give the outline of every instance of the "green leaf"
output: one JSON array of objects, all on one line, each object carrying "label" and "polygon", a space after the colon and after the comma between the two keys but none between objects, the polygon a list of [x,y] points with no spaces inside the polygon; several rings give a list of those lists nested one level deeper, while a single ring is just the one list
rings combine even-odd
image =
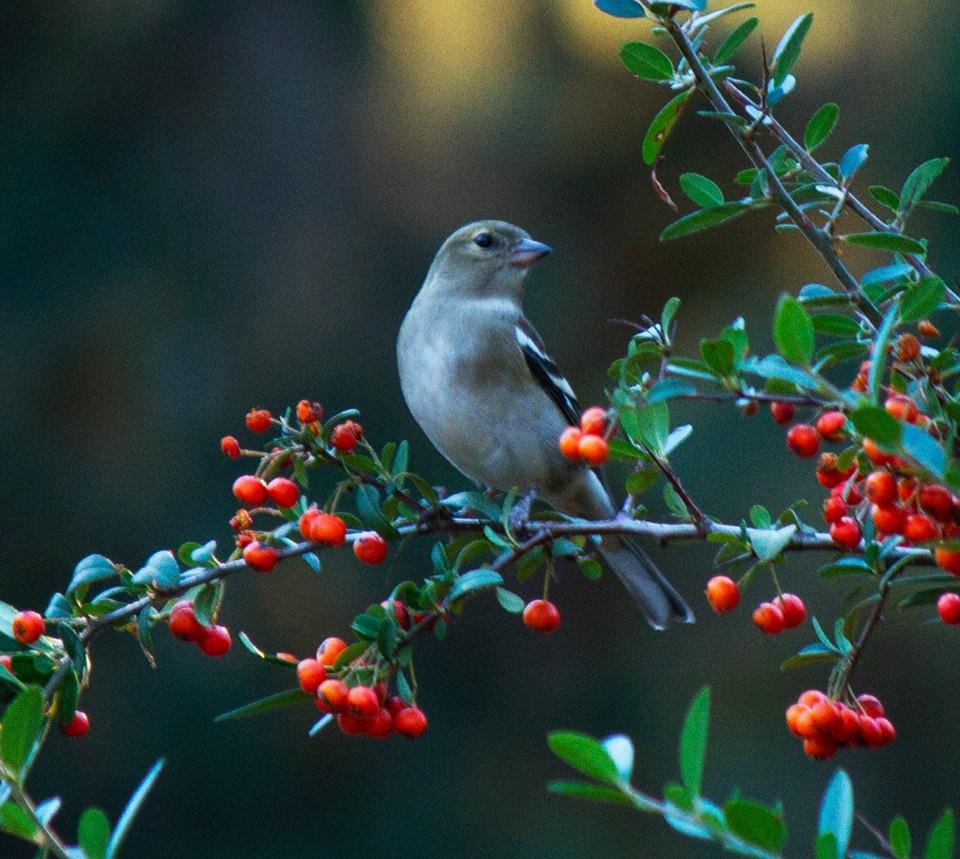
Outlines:
[{"label": "green leaf", "polygon": [[447,597],[447,602],[452,602],[469,592],[501,585],[504,583],[500,574],[493,570],[487,569],[478,569],[465,573],[457,578]]},{"label": "green leaf", "polygon": [[715,340],[703,339],[700,343],[700,353],[705,363],[713,373],[722,378],[730,375],[733,370],[735,354],[732,344],[723,339]]},{"label": "green leaf", "polygon": [[593,581],[598,580],[602,577],[603,571],[602,565],[596,559],[587,557],[577,558],[578,567],[586,579]]},{"label": "green leaf", "polygon": [[869,186],[868,191],[878,203],[893,211],[898,211],[900,207],[900,197],[892,190],[884,186],[879,185]]},{"label": "green leaf", "polygon": [[858,144],[849,148],[841,158],[838,167],[839,172],[845,181],[844,184],[849,185],[851,180],[854,175],[867,160],[869,153],[869,146],[866,144]]},{"label": "green leaf", "polygon": [[110,835],[110,824],[104,812],[97,808],[88,808],[82,814],[78,823],[78,841],[87,859],[105,859],[107,852]]},{"label": "green leaf", "polygon": [[836,662],[838,655],[834,650],[825,647],[820,644],[812,644],[806,646],[798,653],[784,661],[781,665],[781,670],[789,670],[816,663],[827,662]]},{"label": "green leaf", "polygon": [[688,791],[695,797],[700,795],[707,742],[707,735],[710,705],[710,687],[705,685],[694,699],[689,709],[682,729],[680,741],[680,768],[682,780]]},{"label": "green leaf", "polygon": [[905,263],[894,263],[889,265],[876,268],[864,274],[861,280],[861,286],[865,287],[897,280],[908,275],[913,271],[912,267]]},{"label": "green leaf", "polygon": [[387,539],[392,539],[398,536],[397,532],[381,513],[379,492],[375,487],[363,484],[356,488],[356,502],[358,514],[366,527],[375,530]]},{"label": "green leaf", "polygon": [[757,26],[760,19],[753,17],[746,20],[735,28],[718,47],[713,60],[713,65],[721,65],[733,56]]},{"label": "green leaf", "polygon": [[780,300],[777,307],[774,324],[774,338],[779,352],[789,362],[804,366],[809,365],[814,354],[815,338],[813,325],[809,315],[801,302],[793,296],[783,295]]},{"label": "green leaf", "polygon": [[657,48],[642,42],[633,41],[624,43],[621,48],[620,53],[621,60],[630,72],[641,78],[657,81],[671,80],[674,76],[674,69],[673,64],[669,57]]},{"label": "green leaf", "polygon": [[888,838],[892,852],[897,859],[910,859],[912,846],[911,837],[909,827],[905,819],[901,816],[897,816],[890,822]]},{"label": "green leaf", "polygon": [[0,827],[6,832],[17,837],[31,841],[38,832],[37,824],[27,812],[12,802],[5,802],[0,807]]},{"label": "green leaf", "polygon": [[118,820],[115,828],[106,849],[106,859],[115,859],[119,852],[136,816],[157,779],[165,764],[164,759],[159,759],[148,772],[132,794]]},{"label": "green leaf", "polygon": [[850,419],[854,426],[859,433],[870,438],[879,444],[889,447],[898,444],[901,438],[902,426],[898,421],[883,408],[878,406],[863,406],[850,413]]},{"label": "green leaf", "polygon": [[927,317],[935,311],[945,297],[945,283],[938,277],[933,276],[923,279],[909,290],[903,297],[901,307],[901,321],[905,323],[919,320]]},{"label": "green leaf", "polygon": [[767,562],[779,556],[793,537],[797,530],[797,525],[791,524],[775,530],[768,530],[746,529],[753,550],[759,561]]},{"label": "green leaf", "polygon": [[842,859],[838,851],[837,840],[833,833],[827,832],[818,835],[815,841],[815,859]]},{"label": "green leaf", "polygon": [[613,761],[623,782],[628,783],[632,775],[635,755],[632,741],[626,736],[622,734],[617,734],[604,738],[600,743]]},{"label": "green leaf", "polygon": [[0,735],[0,755],[10,774],[17,779],[34,746],[40,735],[43,724],[43,691],[37,686],[31,685],[22,690],[9,705],[4,713]]},{"label": "green leaf", "polygon": [[83,558],[75,567],[71,581],[66,591],[68,595],[81,586],[117,575],[117,570],[111,561],[102,555],[94,554]]},{"label": "green leaf", "polygon": [[807,124],[804,135],[804,144],[807,151],[812,152],[822,144],[829,136],[833,130],[839,117],[839,106],[835,103],[828,103],[821,106]]},{"label": "green leaf", "polygon": [[448,496],[440,502],[441,505],[456,511],[472,510],[495,522],[499,521],[501,514],[501,507],[492,499],[480,492],[461,492]]},{"label": "green leaf", "polygon": [[710,179],[697,173],[689,172],[681,175],[679,180],[682,190],[694,203],[702,207],[710,207],[724,204],[724,197],[720,188]]},{"label": "green leaf", "polygon": [[594,0],[595,7],[600,11],[610,16],[622,18],[640,18],[645,17],[644,10],[636,0]]},{"label": "green leaf", "polygon": [[907,213],[912,207],[918,203],[932,184],[940,175],[949,163],[950,159],[943,157],[929,160],[920,165],[912,171],[905,181],[900,193],[901,209]]},{"label": "green leaf", "polygon": [[836,840],[836,855],[841,856],[846,855],[851,834],[854,810],[853,788],[848,775],[843,769],[838,769],[831,780],[822,799],[819,815],[818,828],[819,835],[832,834]]},{"label": "green leaf", "polygon": [[795,20],[782,37],[774,52],[772,62],[772,80],[775,87],[781,86],[799,57],[803,41],[813,21],[813,13],[806,13]]},{"label": "green leaf", "polygon": [[936,201],[928,201],[924,200],[919,203],[919,206],[936,212],[955,215],[960,213],[960,207],[953,204]]},{"label": "green leaf", "polygon": [[825,313],[820,313],[812,316],[812,323],[815,331],[826,334],[841,337],[854,337],[860,332],[860,325],[855,319],[841,314]]},{"label": "green leaf", "polygon": [[951,859],[954,853],[955,833],[955,824],[954,815],[952,809],[947,809],[935,824],[929,834],[924,853],[924,859]]},{"label": "green leaf", "polygon": [[705,230],[733,220],[753,208],[753,204],[749,202],[733,201],[716,206],[701,209],[684,216],[667,226],[660,234],[660,240],[664,241],[685,236]]},{"label": "green leaf", "polygon": [[671,297],[664,305],[661,315],[661,330],[664,337],[669,337],[672,323],[681,305],[681,300],[676,297]]},{"label": "green leaf", "polygon": [[525,604],[523,598],[513,592],[498,586],[496,592],[497,598],[502,608],[509,613],[514,614],[518,614],[523,611]]},{"label": "green leaf", "polygon": [[599,741],[588,735],[577,732],[557,731],[548,734],[548,744],[552,752],[567,764],[581,773],[602,782],[617,784],[620,778],[616,765]]},{"label": "green leaf", "polygon": [[843,235],[841,239],[849,243],[886,251],[919,254],[925,254],[925,246],[918,240],[902,234],[876,231]]},{"label": "green leaf", "polygon": [[563,780],[549,782],[548,791],[554,794],[608,803],[628,806],[633,804],[629,796],[616,789],[586,782]]},{"label": "green leaf", "polygon": [[748,800],[732,799],[724,807],[724,815],[728,828],[745,841],[775,853],[779,853],[786,839],[786,830],[782,817],[763,805]]},{"label": "green leaf", "polygon": [[679,118],[686,102],[695,91],[695,87],[682,92],[669,101],[655,116],[647,130],[642,145],[642,153],[644,162],[648,165],[654,165],[667,139]]},{"label": "green leaf", "polygon": [[911,424],[903,424],[902,429],[902,436],[901,445],[908,459],[925,470],[938,479],[942,479],[946,468],[946,456],[942,447],[926,432],[918,426]]},{"label": "green leaf", "polygon": [[673,377],[669,377],[656,382],[650,389],[646,398],[647,403],[650,404],[666,400],[680,396],[688,396],[696,394],[697,390],[692,384]]},{"label": "green leaf", "polygon": [[214,721],[218,723],[230,720],[250,717],[297,704],[310,700],[311,696],[297,688],[273,694],[249,703],[217,716]]}]

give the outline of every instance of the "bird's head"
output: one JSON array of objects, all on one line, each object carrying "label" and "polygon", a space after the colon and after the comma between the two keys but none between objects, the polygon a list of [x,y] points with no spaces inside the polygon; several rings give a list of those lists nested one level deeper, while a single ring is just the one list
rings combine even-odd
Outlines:
[{"label": "bird's head", "polygon": [[447,294],[454,292],[501,296],[519,296],[523,282],[531,266],[552,250],[548,245],[534,240],[523,229],[503,221],[493,220],[480,220],[459,228],[446,239],[435,256],[427,278],[427,283]]}]

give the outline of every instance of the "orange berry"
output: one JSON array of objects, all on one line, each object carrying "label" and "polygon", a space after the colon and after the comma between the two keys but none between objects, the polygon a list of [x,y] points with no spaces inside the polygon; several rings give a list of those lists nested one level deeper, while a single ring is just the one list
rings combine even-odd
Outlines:
[{"label": "orange berry", "polygon": [[581,438],[578,444],[578,451],[580,458],[591,466],[598,466],[602,464],[607,460],[609,451],[608,444],[605,439],[597,435],[584,434]]},{"label": "orange berry", "polygon": [[171,634],[178,639],[189,642],[198,642],[206,632],[206,628],[197,620],[193,602],[189,600],[182,600],[175,604],[170,613],[168,625]]},{"label": "orange berry", "polygon": [[861,537],[861,530],[859,525],[856,520],[848,516],[844,516],[830,527],[830,535],[834,543],[842,548],[849,549],[854,549],[859,545]]},{"label": "orange berry", "polygon": [[309,531],[309,539],[314,542],[330,546],[339,546],[345,542],[347,527],[343,520],[335,515],[321,512],[310,520]]},{"label": "orange berry", "polygon": [[951,521],[955,500],[952,493],[944,487],[936,484],[928,484],[920,488],[918,499],[920,507],[932,515],[940,522]]},{"label": "orange berry", "polygon": [[843,725],[842,717],[839,710],[834,702],[829,700],[820,702],[811,709],[813,721],[817,728],[821,731],[832,736],[834,732],[842,729]]},{"label": "orange berry", "polygon": [[798,703],[795,703],[786,709],[786,722],[789,729],[795,736],[802,737],[805,735],[799,730],[798,723],[798,719],[804,712],[808,712],[808,708]]},{"label": "orange berry", "polygon": [[272,417],[271,412],[264,409],[251,409],[247,414],[245,418],[245,423],[248,429],[252,432],[263,432],[269,429]]},{"label": "orange berry", "polygon": [[371,531],[358,534],[353,543],[353,551],[356,557],[364,563],[371,565],[378,565],[386,558],[388,547],[386,540],[377,532]]},{"label": "orange berry", "polygon": [[819,450],[819,437],[814,427],[804,424],[796,424],[790,428],[787,434],[787,444],[789,449],[800,458],[812,458]]},{"label": "orange berry", "polygon": [[732,611],[738,604],[740,597],[740,590],[738,584],[729,577],[720,575],[712,577],[707,583],[706,592],[708,601],[712,609],[718,614]]},{"label": "orange berry", "polygon": [[924,319],[918,322],[917,326],[920,336],[929,339],[939,337],[941,332],[939,330],[933,323],[928,320]]},{"label": "orange berry", "polygon": [[754,624],[766,634],[771,635],[777,635],[784,629],[784,618],[781,610],[771,602],[762,602],[754,611],[752,617]]},{"label": "orange berry", "polygon": [[584,433],[577,427],[570,426],[566,428],[560,436],[558,442],[559,448],[562,454],[567,458],[573,460],[579,460],[580,456],[579,451],[579,443]]},{"label": "orange berry", "polygon": [[606,410],[600,407],[592,407],[584,411],[580,420],[580,427],[583,433],[595,435],[603,435],[606,429],[607,419],[607,414]]},{"label": "orange berry", "polygon": [[782,425],[789,423],[793,418],[795,414],[795,407],[792,403],[786,402],[781,402],[777,401],[770,404],[770,412],[775,422]]},{"label": "orange berry", "polygon": [[235,459],[240,457],[241,453],[241,449],[238,440],[232,436],[226,436],[221,439],[220,446],[221,452],[230,458]]},{"label": "orange berry", "polygon": [[937,605],[938,613],[943,623],[949,625],[956,625],[960,624],[960,594],[952,592],[948,592],[941,595],[938,600]]},{"label": "orange berry", "polygon": [[798,698],[798,702],[806,707],[811,708],[822,701],[829,700],[825,693],[819,690],[811,689],[802,693]]},{"label": "orange berry", "polygon": [[833,734],[834,738],[841,742],[846,743],[855,739],[859,732],[859,719],[857,714],[851,709],[844,704],[840,704],[839,709],[841,720],[840,727]]},{"label": "orange berry", "polygon": [[889,535],[900,533],[904,526],[904,511],[900,507],[893,505],[874,505],[871,509],[871,519],[877,531],[884,535]]},{"label": "orange berry", "polygon": [[910,362],[916,359],[920,353],[920,343],[918,339],[915,335],[908,333],[902,333],[896,342],[897,357],[900,362]]},{"label": "orange berry", "polygon": [[860,714],[859,719],[859,734],[861,742],[868,747],[878,747],[883,744],[883,732],[876,719],[866,714]]},{"label": "orange berry", "polygon": [[258,541],[253,541],[247,545],[243,550],[242,556],[245,563],[254,570],[259,573],[266,573],[272,571],[276,565],[278,560],[277,550],[272,547],[263,545]]},{"label": "orange berry", "polygon": [[257,506],[263,503],[267,496],[267,487],[261,479],[253,475],[242,475],[234,481],[232,488],[233,493],[239,502],[248,506]]},{"label": "orange berry", "polygon": [[320,403],[303,399],[298,402],[296,408],[296,414],[298,421],[304,424],[313,423],[320,421],[323,415],[323,409]]},{"label": "orange berry", "polygon": [[296,503],[300,494],[299,486],[292,480],[285,477],[276,477],[269,482],[266,487],[269,498],[280,507],[285,508],[293,507]]},{"label": "orange berry", "polygon": [[780,609],[783,616],[784,624],[784,628],[793,628],[798,626],[803,623],[806,617],[806,608],[802,599],[797,595],[790,593],[783,593],[774,600],[774,604]]},{"label": "orange berry", "polygon": [[396,731],[401,734],[408,737],[415,738],[423,734],[428,726],[427,718],[421,709],[415,706],[402,708],[394,717],[394,726]]},{"label": "orange berry", "polygon": [[316,656],[317,660],[323,665],[327,667],[333,666],[339,656],[347,647],[346,643],[343,639],[336,637],[328,637],[322,642],[318,648]]},{"label": "orange berry", "polygon": [[206,655],[212,657],[219,657],[227,653],[230,649],[232,643],[230,633],[226,627],[218,625],[209,628],[205,628],[202,636],[197,642],[199,649]]},{"label": "orange berry", "polygon": [[901,477],[897,483],[897,490],[898,498],[902,501],[907,503],[917,491],[919,481],[914,477]]},{"label": "orange berry", "polygon": [[355,686],[349,690],[347,701],[347,705],[351,713],[361,718],[367,719],[377,714],[380,708],[380,704],[375,691],[371,688],[364,686]]},{"label": "orange berry", "polygon": [[312,522],[322,513],[317,507],[311,506],[299,517],[298,526],[300,532],[304,539],[310,540],[310,529]]},{"label": "orange berry", "polygon": [[393,717],[389,709],[381,707],[375,715],[369,719],[366,730],[367,734],[374,738],[381,739],[387,737],[393,730]]},{"label": "orange berry", "polygon": [[550,633],[556,630],[560,623],[560,612],[552,602],[545,600],[540,599],[529,602],[525,607],[522,614],[522,620],[527,627],[538,632]]},{"label": "orange berry", "polygon": [[45,624],[42,615],[35,611],[18,611],[13,618],[12,623],[13,635],[17,642],[26,645],[32,644],[43,635]]},{"label": "orange berry", "polygon": [[803,750],[806,755],[813,759],[824,759],[832,757],[836,750],[837,746],[836,742],[832,737],[821,735],[807,738],[803,741]]},{"label": "orange berry", "polygon": [[276,658],[281,660],[290,664],[296,665],[298,662],[297,658],[290,652],[283,651],[281,652],[276,652],[275,655]]},{"label": "orange berry", "polygon": [[330,443],[337,450],[341,452],[348,453],[352,451],[363,434],[363,429],[361,425],[351,420],[347,420],[335,426],[332,431],[330,437]]},{"label": "orange berry", "polygon": [[317,659],[304,659],[297,663],[296,671],[299,684],[301,689],[306,693],[311,695],[315,695],[320,684],[326,680],[326,672],[325,668]]},{"label": "orange berry", "polygon": [[77,710],[74,713],[70,721],[60,724],[59,729],[60,733],[69,737],[81,737],[86,735],[89,731],[90,723],[89,718],[85,712]]},{"label": "orange berry", "polygon": [[799,705],[800,709],[795,715],[795,728],[798,735],[805,738],[818,736],[820,732],[813,720],[812,709],[803,705]]},{"label": "orange berry", "polygon": [[864,438],[862,442],[862,448],[872,463],[877,466],[882,466],[887,465],[893,462],[895,458],[893,455],[885,453],[872,439]]},{"label": "orange berry", "polygon": [[865,481],[865,496],[875,504],[880,506],[892,504],[897,498],[896,480],[889,471],[877,470],[868,475]]},{"label": "orange berry", "polygon": [[928,516],[921,514],[911,514],[906,517],[903,532],[904,536],[912,542],[927,542],[936,538],[938,534],[938,529],[936,523]]},{"label": "orange berry", "polygon": [[826,523],[831,524],[837,522],[847,514],[848,510],[847,504],[842,501],[839,497],[831,496],[824,501],[823,510],[823,518]]},{"label": "orange berry", "polygon": [[842,439],[843,435],[843,431],[846,419],[844,414],[839,411],[828,411],[820,415],[816,423],[816,428],[819,434],[824,438],[831,441],[838,441]]},{"label": "orange berry", "polygon": [[955,576],[960,577],[960,550],[950,549],[942,547],[937,547],[934,551],[935,558],[938,565],[945,571]]},{"label": "orange berry", "polygon": [[900,394],[895,394],[887,398],[884,404],[886,411],[898,420],[911,423],[915,423],[919,415],[919,410],[914,402],[907,396]]},{"label": "orange berry", "polygon": [[323,702],[334,712],[342,710],[346,707],[350,690],[343,681],[336,679],[329,679],[321,682],[317,690],[317,694],[318,700]]}]

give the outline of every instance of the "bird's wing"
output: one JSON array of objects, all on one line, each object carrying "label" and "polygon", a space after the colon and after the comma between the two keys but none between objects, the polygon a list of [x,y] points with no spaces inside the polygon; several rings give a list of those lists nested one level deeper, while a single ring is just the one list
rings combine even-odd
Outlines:
[{"label": "bird's wing", "polygon": [[555,363],[546,352],[542,339],[536,330],[526,318],[521,316],[515,327],[516,340],[532,376],[554,402],[569,424],[579,424],[581,409],[572,388]]}]

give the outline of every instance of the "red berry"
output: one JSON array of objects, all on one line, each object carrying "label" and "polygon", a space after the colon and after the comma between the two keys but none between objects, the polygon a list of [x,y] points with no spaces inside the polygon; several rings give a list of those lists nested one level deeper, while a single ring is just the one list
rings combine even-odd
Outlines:
[{"label": "red berry", "polygon": [[325,703],[330,710],[335,712],[343,709],[346,707],[349,694],[349,689],[344,682],[338,679],[330,679],[322,681],[317,690],[318,701]]},{"label": "red berry", "polygon": [[266,487],[269,498],[280,507],[286,508],[293,507],[296,503],[300,494],[299,488],[295,482],[285,477],[276,477],[268,483]]},{"label": "red berry", "polygon": [[317,660],[323,665],[327,667],[333,666],[340,655],[347,647],[346,643],[343,639],[336,637],[328,637],[322,642],[318,648],[316,656]]},{"label": "red berry", "polygon": [[795,412],[795,407],[792,403],[786,402],[774,402],[770,404],[770,412],[775,422],[782,425],[789,423],[793,419]]},{"label": "red berry", "polygon": [[227,653],[230,649],[232,643],[230,633],[226,627],[219,625],[205,629],[204,633],[197,643],[200,650],[206,655],[212,657],[219,657]]},{"label": "red berry", "polygon": [[361,718],[370,718],[377,714],[380,708],[380,704],[375,691],[371,688],[364,686],[355,686],[349,690],[347,701],[347,705],[351,713]]},{"label": "red berry", "polygon": [[242,475],[234,481],[232,489],[234,495],[241,503],[250,506],[257,506],[263,503],[267,496],[267,490],[266,486],[261,479],[253,475]]},{"label": "red berry", "polygon": [[803,737],[804,733],[800,730],[799,719],[804,713],[808,712],[808,708],[798,703],[794,703],[787,708],[786,713],[786,722],[789,729],[796,737]]},{"label": "red berry", "polygon": [[950,549],[942,547],[937,547],[934,552],[937,564],[945,571],[955,576],[960,577],[960,550]]},{"label": "red berry", "polygon": [[174,637],[187,642],[197,642],[204,636],[206,629],[196,618],[193,601],[184,600],[175,604],[170,613],[168,624],[170,632]]},{"label": "red berry", "polygon": [[883,732],[876,719],[866,714],[860,714],[859,719],[859,729],[860,738],[863,744],[869,747],[878,747],[884,743]]},{"label": "red berry", "polygon": [[837,522],[847,514],[848,510],[847,504],[842,501],[839,497],[831,496],[824,501],[823,512],[823,518],[829,525]]},{"label": "red berry", "polygon": [[899,394],[888,397],[884,404],[886,411],[898,420],[913,423],[919,418],[919,411],[916,405],[909,397]]},{"label": "red berry", "polygon": [[346,523],[336,515],[321,512],[309,520],[309,539],[314,542],[330,546],[338,546],[344,544],[347,530]]},{"label": "red berry", "polygon": [[314,402],[303,399],[297,403],[296,410],[297,420],[304,424],[313,423],[320,421],[323,415],[323,408],[319,402]]},{"label": "red berry", "polygon": [[825,439],[832,441],[838,441],[842,439],[843,435],[843,430],[846,418],[842,412],[836,411],[828,411],[820,415],[816,423],[816,428],[819,434]]},{"label": "red berry", "polygon": [[32,644],[42,636],[45,624],[42,615],[35,611],[18,611],[13,618],[12,623],[13,635],[17,642],[26,645]]},{"label": "red berry", "polygon": [[81,737],[85,735],[89,732],[90,723],[89,718],[85,712],[76,710],[69,722],[61,723],[59,727],[60,733],[66,736],[73,737]]},{"label": "red berry", "polygon": [[867,456],[874,465],[879,466],[887,465],[893,462],[895,458],[894,456],[885,452],[871,438],[864,438],[862,442],[862,447]]},{"label": "red berry", "polygon": [[272,416],[269,410],[262,409],[251,409],[247,414],[245,418],[245,424],[250,431],[259,433],[267,430],[270,426]]},{"label": "red berry", "polygon": [[566,428],[560,436],[558,442],[559,448],[561,452],[566,458],[576,461],[580,459],[579,446],[583,433],[578,427],[571,426]]},{"label": "red berry", "polygon": [[367,733],[368,724],[367,720],[348,712],[340,712],[337,717],[338,726],[343,734],[348,735],[361,735]]},{"label": "red berry", "polygon": [[7,654],[0,654],[0,663],[8,672],[13,673],[13,668],[12,659],[11,655]]},{"label": "red berry", "polygon": [[580,458],[593,467],[603,464],[608,459],[609,449],[608,444],[604,438],[598,435],[584,434],[581,438],[578,445],[578,451]]},{"label": "red berry", "polygon": [[855,739],[859,732],[859,719],[857,714],[851,709],[844,704],[840,704],[841,725],[833,734],[834,738],[841,742],[846,743]]},{"label": "red berry", "polygon": [[921,507],[939,521],[944,522],[951,521],[955,499],[953,495],[945,487],[933,484],[921,487],[918,500]]},{"label": "red berry", "polygon": [[739,585],[729,577],[720,575],[712,577],[707,584],[706,593],[708,601],[712,609],[718,614],[732,611],[738,604],[740,597]]},{"label": "red berry", "polygon": [[852,506],[858,505],[863,499],[862,493],[856,484],[848,480],[847,482],[831,489],[831,496],[839,499]]},{"label": "red berry", "polygon": [[849,549],[854,549],[859,545],[861,537],[861,532],[859,524],[851,517],[845,516],[830,527],[830,535],[835,544],[842,548]]},{"label": "red berry", "polygon": [[394,717],[394,727],[397,732],[407,737],[416,738],[423,734],[428,725],[427,719],[423,711],[415,706],[402,708]]},{"label": "red berry", "polygon": [[913,542],[926,542],[935,539],[938,534],[938,529],[936,524],[932,519],[925,515],[921,514],[911,514],[906,517],[903,532],[904,536],[909,540]]},{"label": "red berry", "polygon": [[355,448],[358,441],[363,434],[363,429],[361,425],[351,420],[349,420],[336,425],[333,429],[330,436],[330,442],[333,447],[339,451],[347,453],[351,452]]},{"label": "red berry", "polygon": [[242,554],[244,562],[258,573],[266,573],[272,571],[277,564],[278,558],[277,551],[272,547],[262,545],[259,541],[255,541],[248,544],[243,550]]},{"label": "red berry", "polygon": [[600,407],[592,407],[584,411],[580,420],[580,427],[583,433],[595,435],[603,435],[606,429],[607,418],[607,414],[606,410]]},{"label": "red berry", "polygon": [[893,505],[888,505],[882,506],[874,505],[871,509],[871,519],[876,529],[880,534],[889,535],[899,533],[903,530],[904,524],[904,511],[900,507]]},{"label": "red berry", "polygon": [[956,625],[960,624],[960,594],[952,592],[947,592],[940,596],[937,603],[937,609],[940,617],[944,624],[951,625]]},{"label": "red berry", "polygon": [[784,624],[784,628],[793,628],[798,626],[804,622],[806,615],[806,610],[805,605],[801,598],[794,594],[788,593],[783,593],[774,600],[774,604],[780,609],[783,616]]},{"label": "red berry", "polygon": [[878,470],[869,474],[865,481],[865,493],[867,498],[875,504],[882,506],[892,504],[897,498],[896,480],[890,472],[885,470]]},{"label": "red berry", "polygon": [[381,707],[375,715],[369,719],[367,726],[367,734],[372,737],[380,739],[388,736],[393,730],[393,717],[389,709]]},{"label": "red berry", "polygon": [[766,634],[771,635],[777,635],[784,629],[784,619],[782,611],[775,605],[771,602],[762,602],[754,611],[752,617],[754,624]]},{"label": "red berry", "polygon": [[857,697],[858,704],[867,715],[875,718],[880,717],[885,715],[884,707],[880,701],[876,696],[869,694],[862,694]]},{"label": "red berry", "polygon": [[811,458],[817,454],[819,447],[819,437],[814,427],[804,424],[798,424],[791,427],[787,434],[787,445],[794,454],[801,458]]},{"label": "red berry", "polygon": [[241,451],[238,440],[232,436],[226,436],[221,439],[220,446],[221,452],[230,458],[235,459],[240,457]]},{"label": "red berry", "polygon": [[[410,614],[408,608],[405,603],[399,600],[393,600],[393,614],[395,622],[403,629],[409,628],[410,622]],[[383,600],[380,604],[384,610],[389,610],[389,600]]]},{"label": "red berry", "polygon": [[353,550],[356,557],[364,563],[371,565],[377,565],[383,562],[387,554],[388,548],[386,540],[379,533],[371,531],[359,534],[354,541]]},{"label": "red berry", "polygon": [[886,744],[893,741],[896,737],[896,729],[890,720],[884,717],[880,717],[875,720],[881,732],[882,740],[882,744]]},{"label": "red berry", "polygon": [[818,735],[804,739],[803,746],[804,753],[809,757],[815,759],[825,759],[831,757],[835,753],[837,746],[836,741],[831,737],[824,735]]},{"label": "red berry", "polygon": [[809,708],[811,708],[821,701],[829,700],[825,693],[819,690],[811,689],[802,693],[798,699],[798,703]]},{"label": "red berry", "polygon": [[523,610],[522,617],[524,624],[529,628],[535,631],[549,633],[555,631],[560,623],[560,613],[556,606],[551,602],[539,598],[528,603]]},{"label": "red berry", "polygon": [[837,731],[841,730],[843,726],[842,716],[835,702],[828,700],[820,702],[811,708],[811,713],[814,723],[819,730],[832,736]]}]

